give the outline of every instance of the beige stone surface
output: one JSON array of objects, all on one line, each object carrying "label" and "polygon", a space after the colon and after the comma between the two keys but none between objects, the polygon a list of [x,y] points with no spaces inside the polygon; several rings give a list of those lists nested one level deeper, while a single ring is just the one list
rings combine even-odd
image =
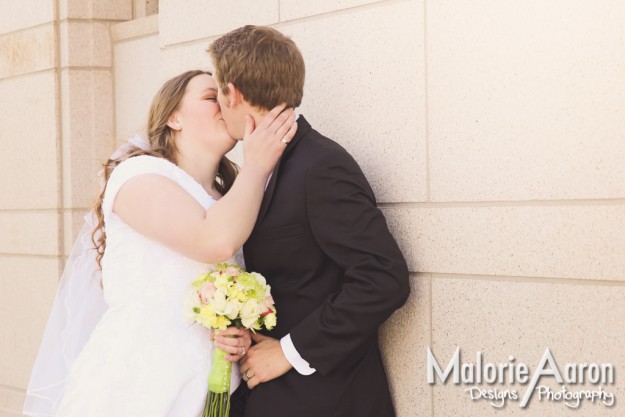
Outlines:
[{"label": "beige stone surface", "polygon": [[4,387],[0,386],[0,417],[19,417],[23,416],[21,412],[24,403],[25,397],[24,391],[8,387]]},{"label": "beige stone surface", "polygon": [[54,0],[31,0],[9,1],[5,0],[0,3],[0,34],[7,33],[54,21]]},{"label": "beige stone surface", "polygon": [[44,211],[0,211],[0,254],[20,254],[43,255],[58,255],[59,247],[58,237],[59,233],[59,221],[57,212],[52,210]]},{"label": "beige stone surface", "polygon": [[[433,387],[435,416],[547,416],[621,416],[624,412],[625,381],[620,374],[625,364],[625,354],[622,348],[622,336],[625,332],[625,286],[574,285],[546,282],[542,283],[462,279],[434,276],[432,282],[432,351],[442,366],[446,366],[458,345],[461,349],[461,362],[477,362],[476,353],[481,350],[484,363],[509,363],[508,356],[513,355],[515,364],[526,363],[531,370],[536,370],[546,348],[549,348],[561,373],[567,363],[612,363],[616,369],[614,385],[603,385],[604,390],[616,394],[616,405],[609,409],[597,403],[584,402],[578,410],[569,409],[560,402],[539,401],[536,394],[525,410],[519,407],[521,401],[509,402],[506,408],[498,411],[484,400],[472,402],[464,389],[474,386],[483,388],[516,389],[521,399],[525,394],[528,384],[479,384],[455,385],[449,380],[445,386],[439,382]],[[568,391],[598,390],[600,385],[568,385]],[[543,377],[538,385],[549,385],[558,392],[561,388],[549,377]]]},{"label": "beige stone surface", "polygon": [[106,70],[81,70],[65,70],[61,72],[63,117],[63,188],[64,206],[81,208],[88,207],[92,204],[99,190],[99,186],[97,174],[113,149],[115,142],[114,135],[113,84],[111,72]]},{"label": "beige stone surface", "polygon": [[0,409],[0,417],[23,417],[24,415],[20,412],[11,412]]},{"label": "beige stone surface", "polygon": [[[625,409],[624,355],[625,313],[625,139],[625,83],[623,79],[625,32],[625,3],[619,0],[489,1],[360,0],[314,1],[275,0],[226,2],[211,0],[160,0],[160,14],[123,22],[155,10],[152,0],[62,0],[57,3],[61,21],[55,46],[54,1],[13,0],[0,3],[0,97],[5,97],[0,113],[4,158],[0,168],[0,314],[0,386],[0,417],[20,416],[23,395],[63,265],[98,187],[95,173],[116,144],[144,129],[148,107],[155,92],[166,79],[188,69],[212,67],[205,50],[212,39],[246,23],[272,25],[292,37],[301,48],[307,62],[307,79],[302,112],[318,131],[338,141],[354,155],[372,184],[387,220],[410,265],[412,293],[407,303],[381,327],[380,339],[398,417],[507,416],[620,417]],[[482,351],[487,362],[507,362],[508,354],[534,368],[547,346],[561,367],[568,362],[613,362],[616,368],[617,385],[602,387],[617,394],[616,408],[586,403],[576,412],[560,404],[534,400],[525,411],[515,402],[497,411],[484,400],[472,402],[462,386],[427,385],[427,345],[445,365],[457,345],[461,347],[463,361],[475,361],[475,352]],[[230,155],[241,163],[240,145]]]},{"label": "beige stone surface", "polygon": [[0,177],[2,181],[3,196],[0,200],[0,209],[47,209],[56,208],[58,199],[57,182],[57,153],[56,149],[57,133],[55,87],[55,74],[50,71],[0,81],[0,95],[3,99],[0,114],[0,124],[3,128],[2,133],[3,154],[7,156],[0,165]]},{"label": "beige stone surface", "polygon": [[291,36],[303,52],[307,67],[307,76],[303,103],[300,110],[317,130],[340,143],[350,152],[361,166],[380,202],[424,201],[427,197],[426,178],[425,98],[423,50],[423,6],[421,1],[391,3],[376,7],[357,9],[350,13],[328,14],[315,19],[279,25],[278,29]]},{"label": "beige stone surface", "polygon": [[460,2],[448,0],[428,2],[428,77],[431,199],[435,201],[471,201],[612,198],[625,197],[625,84],[623,80],[625,31],[625,2],[609,0],[598,3],[583,0],[527,1],[520,3],[513,0]]},{"label": "beige stone surface", "polygon": [[109,0],[105,1],[99,0],[59,0],[59,13],[61,19],[71,18],[92,19],[121,20],[127,20],[132,18],[133,8],[132,0]]},{"label": "beige stone surface", "polygon": [[24,417],[22,416],[24,415],[19,412],[11,412],[0,409],[0,417]]},{"label": "beige stone surface", "polygon": [[135,38],[154,35],[158,35],[159,31],[159,19],[158,15],[152,15],[131,20],[126,22],[116,23],[111,26],[111,36],[114,43],[123,42]]},{"label": "beige stone surface", "polygon": [[0,35],[0,79],[44,70],[54,68],[55,64],[55,39],[54,26],[49,24],[22,31],[11,33],[4,35]]},{"label": "beige stone surface", "polygon": [[411,271],[490,275],[501,275],[535,277],[574,278],[625,281],[625,258],[622,253],[625,246],[625,205],[589,205],[585,206],[565,206],[443,207],[383,208],[387,221],[406,257]]},{"label": "beige stone surface", "polygon": [[64,21],[60,23],[60,41],[61,67],[75,66],[86,67],[91,66],[108,67],[112,65],[112,46],[110,32],[110,28],[111,24],[103,22],[79,21]]},{"label": "beige stone surface", "polygon": [[241,0],[234,2],[226,2],[218,0],[189,0],[182,2],[175,0],[160,0],[159,5],[160,37],[161,45],[169,45],[196,40],[222,34],[241,26],[248,24],[261,25],[270,25],[279,22],[279,0]]},{"label": "beige stone surface", "polygon": [[430,274],[418,274],[411,277],[411,294],[405,305],[394,313],[382,327],[380,333],[381,347],[397,415],[399,417],[430,416],[431,410],[431,391],[424,373],[426,361],[426,357],[423,353],[430,344],[430,331],[431,327],[430,318],[431,307],[430,302]]},{"label": "beige stone surface", "polygon": [[134,19],[152,15],[158,14],[159,8],[159,0],[133,0],[133,15]]},{"label": "beige stone surface", "polygon": [[26,388],[31,369],[35,358],[55,293],[59,275],[59,261],[54,258],[49,258],[25,256],[0,256],[0,317],[6,318],[0,321],[0,386],[4,386],[22,389]]},{"label": "beige stone surface", "polygon": [[380,2],[380,0],[320,0],[305,2],[297,0],[280,0],[280,20],[285,21],[324,13],[328,13],[368,4]]},{"label": "beige stone surface", "polygon": [[177,45],[163,49],[161,54],[162,60],[161,74],[167,79],[190,69],[198,69],[212,71],[213,67],[212,63],[206,50],[212,41],[218,37],[214,37],[180,45]]},{"label": "beige stone surface", "polygon": [[232,161],[236,163],[237,165],[242,166],[244,161],[243,154],[243,149],[242,142],[239,142],[227,155],[228,158]]},{"label": "beige stone surface", "polygon": [[116,123],[116,137],[118,141],[125,141],[138,132],[144,132],[147,126],[147,117],[152,98],[165,80],[160,74],[163,63],[163,59],[159,53],[158,36],[149,36],[115,44],[115,101]]}]

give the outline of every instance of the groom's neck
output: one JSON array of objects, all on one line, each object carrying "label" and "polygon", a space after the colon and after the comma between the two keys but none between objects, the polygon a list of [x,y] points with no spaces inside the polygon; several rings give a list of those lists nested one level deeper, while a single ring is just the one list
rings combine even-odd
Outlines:
[{"label": "groom's neck", "polygon": [[250,114],[254,120],[255,126],[256,128],[260,124],[263,118],[268,112],[267,110],[262,109],[260,110],[254,109],[250,111],[249,115]]}]

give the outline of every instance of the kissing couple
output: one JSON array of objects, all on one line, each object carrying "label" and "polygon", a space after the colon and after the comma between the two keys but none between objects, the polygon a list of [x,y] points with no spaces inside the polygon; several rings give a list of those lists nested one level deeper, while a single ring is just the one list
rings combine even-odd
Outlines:
[{"label": "kissing couple", "polygon": [[[407,266],[359,166],[345,149],[313,129],[304,116],[293,112],[302,102],[305,73],[304,59],[294,41],[270,27],[244,26],[217,39],[207,48],[215,71],[188,71],[167,81],[155,95],[148,115],[147,140],[135,139],[114,153],[104,166],[102,191],[77,240],[65,270],[30,381],[24,413],[33,416],[80,417],[197,417],[202,415],[211,365],[211,352],[216,346],[227,353],[226,359],[233,362],[230,415],[252,417],[390,417],[395,415],[378,341],[378,327],[405,302],[410,292]],[[278,318],[275,328],[254,333],[233,327],[213,335],[205,328],[187,323],[181,303],[196,277],[218,263],[234,263],[263,275],[270,286]],[[240,140],[243,145],[243,165],[239,168],[225,156]]]}]

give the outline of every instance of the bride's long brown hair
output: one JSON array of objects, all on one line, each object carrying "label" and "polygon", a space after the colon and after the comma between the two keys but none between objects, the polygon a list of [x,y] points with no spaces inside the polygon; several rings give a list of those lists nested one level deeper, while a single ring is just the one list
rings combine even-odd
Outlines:
[{"label": "bride's long brown hair", "polygon": [[[97,259],[99,266],[106,247],[106,237],[102,205],[107,183],[114,168],[126,159],[141,155],[149,155],[166,159],[175,164],[176,160],[177,150],[174,138],[174,133],[167,124],[170,117],[178,107],[190,80],[199,75],[205,74],[213,75],[209,72],[198,70],[192,70],[179,75],[167,81],[156,94],[149,109],[147,133],[151,150],[145,150],[138,148],[134,149],[117,159],[108,159],[104,165],[103,174],[104,185],[95,205],[94,211],[98,220],[98,225],[94,230],[91,237],[97,251]],[[238,166],[224,156],[219,163],[215,186],[221,195],[225,194],[231,187],[238,173]]]}]

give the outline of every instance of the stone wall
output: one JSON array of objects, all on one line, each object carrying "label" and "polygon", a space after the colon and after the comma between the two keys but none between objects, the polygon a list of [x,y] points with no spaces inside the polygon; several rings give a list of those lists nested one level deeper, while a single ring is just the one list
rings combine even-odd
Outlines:
[{"label": "stone wall", "polygon": [[[0,112],[7,155],[0,169],[4,193],[0,207],[0,417],[19,415],[20,403],[64,258],[96,188],[95,171],[114,144],[143,129],[150,98],[165,79],[187,69],[212,67],[204,50],[213,38],[244,24],[270,25],[292,37],[301,48],[308,66],[302,114],[320,131],[346,147],[361,165],[409,263],[413,292],[407,304],[382,328],[381,339],[399,417],[516,415],[535,416],[621,416],[625,409],[625,352],[625,123],[625,3],[620,1],[560,0],[546,1],[356,0],[303,2],[292,0],[237,1],[187,0],[88,2],[60,1],[36,2],[29,0],[0,5],[0,90],[4,111]],[[616,383],[602,386],[618,398],[613,408],[585,401],[577,411],[560,402],[535,399],[524,410],[513,400],[501,411],[484,400],[472,401],[465,388],[516,389],[522,397],[528,384],[427,384],[427,347],[444,366],[460,346],[463,362],[474,362],[481,351],[485,362],[509,363],[509,356],[535,370],[547,346],[561,368],[567,363],[614,363]],[[568,390],[599,389],[598,385],[567,385]],[[549,378],[545,379],[555,390],[562,389]]]}]

